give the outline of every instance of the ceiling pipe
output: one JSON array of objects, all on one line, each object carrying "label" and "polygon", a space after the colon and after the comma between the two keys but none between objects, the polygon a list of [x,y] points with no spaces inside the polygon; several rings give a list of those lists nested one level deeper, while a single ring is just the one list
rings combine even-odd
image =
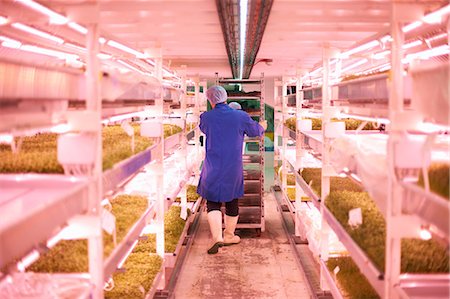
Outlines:
[{"label": "ceiling pipe", "polygon": [[244,70],[243,71],[243,78],[249,78],[253,67],[255,64],[256,57],[260,47],[263,36],[268,20],[272,6],[274,0],[262,0],[260,1],[251,1],[250,9],[248,13],[249,15],[247,25],[246,45]]},{"label": "ceiling pipe", "polygon": [[235,0],[216,0],[216,4],[217,10],[219,17],[225,44],[228,56],[230,66],[233,78],[238,78],[239,74],[239,30],[238,21],[239,17],[238,12],[238,2]]},{"label": "ceiling pipe", "polygon": [[[258,1],[249,1],[247,22],[246,29],[245,50],[244,55],[242,77],[244,79],[249,78],[257,56],[272,6],[274,0],[262,0]],[[216,0],[216,5],[221,25],[229,61],[233,78],[240,78],[240,73],[240,25],[239,19],[240,15],[240,0]]]}]

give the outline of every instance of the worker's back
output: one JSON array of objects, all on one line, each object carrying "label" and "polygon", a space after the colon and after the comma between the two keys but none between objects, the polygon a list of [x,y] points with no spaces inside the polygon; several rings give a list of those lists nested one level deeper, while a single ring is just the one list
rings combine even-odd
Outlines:
[{"label": "worker's back", "polygon": [[203,167],[201,183],[199,186],[199,194],[213,201],[228,201],[243,195],[242,162],[242,147],[243,139],[245,134],[251,137],[260,136],[264,132],[262,127],[258,123],[251,119],[247,113],[238,110],[234,110],[224,103],[220,103],[215,106],[215,108],[202,114],[200,120],[200,128],[206,136],[206,155]]}]

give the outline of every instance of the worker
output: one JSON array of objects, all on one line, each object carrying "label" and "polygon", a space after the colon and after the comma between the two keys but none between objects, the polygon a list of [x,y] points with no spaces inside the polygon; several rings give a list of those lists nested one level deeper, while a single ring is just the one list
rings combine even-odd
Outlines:
[{"label": "worker", "polygon": [[236,102],[230,102],[228,105],[233,109],[238,110],[242,110],[242,108],[240,104]]},{"label": "worker", "polygon": [[[255,121],[244,111],[231,109],[226,103],[227,94],[224,88],[220,86],[212,86],[206,91],[206,96],[212,107],[210,111],[204,112],[200,117],[199,129],[206,135],[206,154],[200,176],[197,193],[207,200],[207,216],[213,241],[207,252],[211,254],[216,254],[221,246],[240,243],[240,237],[234,234],[238,219],[239,212],[238,205],[238,198],[244,195],[242,152],[244,135],[251,137],[262,136],[268,124],[264,121],[260,123]],[[222,214],[221,209],[222,203],[225,203],[225,229],[222,236]]]}]

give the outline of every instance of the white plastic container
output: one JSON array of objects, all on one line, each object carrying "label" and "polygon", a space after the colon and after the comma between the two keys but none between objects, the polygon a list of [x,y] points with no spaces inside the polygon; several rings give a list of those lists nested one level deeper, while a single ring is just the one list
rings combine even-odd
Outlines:
[{"label": "white plastic container", "polygon": [[94,135],[90,134],[82,133],[70,133],[66,134],[60,135],[59,134],[57,142],[57,158],[59,163],[63,165],[93,165],[95,160],[96,141]]},{"label": "white plastic container", "polygon": [[162,128],[162,124],[160,121],[154,120],[149,120],[141,123],[140,129],[141,133],[141,136],[150,137],[161,137]]},{"label": "white plastic container", "polygon": [[312,129],[312,120],[310,119],[299,119],[301,120],[297,120],[297,126],[301,132],[306,131],[311,131]]},{"label": "white plastic container", "polygon": [[345,122],[338,121],[340,122],[331,122],[326,125],[325,130],[325,137],[330,138],[336,138],[344,135],[345,133]]},{"label": "white plastic container", "polygon": [[421,136],[404,135],[402,139],[395,144],[395,166],[399,168],[422,168],[422,166],[427,167],[429,166],[431,159],[431,150],[424,150],[425,142],[425,138]]}]

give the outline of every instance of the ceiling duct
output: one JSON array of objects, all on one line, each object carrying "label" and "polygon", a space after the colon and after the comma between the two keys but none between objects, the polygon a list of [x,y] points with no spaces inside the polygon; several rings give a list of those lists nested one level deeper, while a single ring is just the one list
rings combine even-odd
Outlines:
[{"label": "ceiling duct", "polygon": [[216,4],[222,29],[230,66],[231,68],[233,78],[238,78],[239,74],[239,19],[238,0],[216,0]]},{"label": "ceiling duct", "polygon": [[254,1],[250,0],[250,6],[247,24],[247,29],[245,53],[244,58],[243,78],[249,78],[253,67],[254,66],[256,57],[260,47],[263,36],[268,20],[273,2],[273,0],[264,0]]},{"label": "ceiling duct", "polygon": [[[247,16],[246,34],[243,71],[242,78],[249,78],[252,69],[262,40],[273,2],[273,0],[249,0],[249,6]],[[216,4],[222,29],[223,34],[233,78],[239,78],[240,60],[240,24],[239,20],[240,10],[240,0],[216,0]]]}]

